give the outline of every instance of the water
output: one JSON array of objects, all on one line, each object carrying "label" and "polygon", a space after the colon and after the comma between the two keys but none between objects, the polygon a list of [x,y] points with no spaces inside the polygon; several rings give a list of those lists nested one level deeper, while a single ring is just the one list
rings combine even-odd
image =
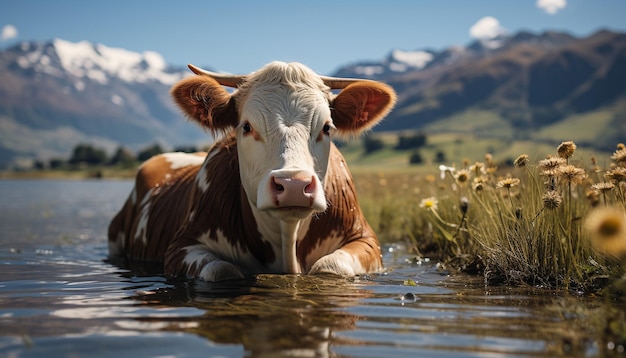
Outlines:
[{"label": "water", "polygon": [[322,276],[262,275],[241,282],[213,284],[199,281],[167,278],[153,267],[120,267],[107,262],[106,229],[109,221],[124,201],[132,186],[131,181],[0,181],[0,357],[80,357],[84,356],[105,357],[172,356],[181,357],[280,356],[322,356],[388,357],[437,356],[444,357],[551,356],[560,355],[599,356],[607,353],[607,341],[601,336],[603,307],[599,298],[529,288],[485,287],[480,277],[449,275],[431,262],[409,263],[401,245],[386,245],[384,259],[389,270],[386,274],[350,279]]}]

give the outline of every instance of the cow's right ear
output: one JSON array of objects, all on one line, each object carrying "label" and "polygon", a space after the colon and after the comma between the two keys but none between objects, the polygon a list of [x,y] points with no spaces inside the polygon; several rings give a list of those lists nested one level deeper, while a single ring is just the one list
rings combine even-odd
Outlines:
[{"label": "cow's right ear", "polygon": [[188,117],[196,121],[204,127],[214,132],[224,131],[237,125],[238,119],[237,112],[234,99],[220,84],[210,77],[204,76],[193,76],[180,81],[173,86],[170,92],[175,102],[184,113]]}]

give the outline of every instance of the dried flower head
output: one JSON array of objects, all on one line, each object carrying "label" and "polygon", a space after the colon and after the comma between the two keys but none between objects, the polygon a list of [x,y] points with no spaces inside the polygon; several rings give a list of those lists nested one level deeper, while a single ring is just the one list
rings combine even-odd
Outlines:
[{"label": "dried flower head", "polygon": [[626,166],[626,149],[617,149],[619,150],[615,151],[611,157],[615,163],[621,166]]},{"label": "dried flower head", "polygon": [[473,185],[473,189],[477,192],[484,190],[484,182],[481,180],[474,180]]},{"label": "dried flower head", "polygon": [[476,177],[480,176],[486,173],[485,166],[486,165],[482,162],[475,162],[474,164],[469,167],[469,171]]},{"label": "dried flower head", "polygon": [[506,178],[502,180],[501,180],[496,184],[496,188],[506,188],[508,189],[512,187],[518,186],[520,183],[520,179],[516,178]]},{"label": "dried flower head", "polygon": [[459,170],[458,170],[455,176],[456,181],[460,184],[465,184],[469,179],[469,171],[465,169],[461,169]]},{"label": "dried flower head", "polygon": [[600,204],[600,193],[599,191],[592,188],[592,189],[587,190],[585,195],[589,202],[592,207],[595,207]]},{"label": "dried flower head", "polygon": [[490,164],[493,162],[493,155],[490,153],[486,153],[485,156],[485,161]]},{"label": "dried flower head", "polygon": [[523,167],[527,165],[529,161],[529,156],[526,154],[522,154],[516,158],[514,162],[514,166],[518,168],[519,168]]},{"label": "dried flower head", "polygon": [[614,188],[614,184],[609,182],[600,182],[602,183],[597,183],[592,185],[592,189],[597,192],[600,193],[604,193],[609,191],[613,189]]},{"label": "dried flower head", "polygon": [[573,165],[567,165],[559,167],[556,171],[560,179],[561,179],[567,183],[574,185],[582,183],[587,176],[584,170]]},{"label": "dried flower head", "polygon": [[434,197],[430,197],[428,198],[422,199],[419,205],[421,208],[425,208],[427,210],[437,211],[438,200]]},{"label": "dried flower head", "polygon": [[592,246],[599,251],[606,254],[617,257],[622,257],[626,255],[626,217],[623,210],[613,207],[597,208],[590,212],[585,220],[584,225],[590,235]]},{"label": "dried flower head", "polygon": [[542,197],[543,206],[548,209],[555,209],[559,207],[562,201],[561,195],[555,190],[550,190],[546,192],[545,192]]},{"label": "dried flower head", "polygon": [[622,182],[626,181],[626,167],[619,167],[615,166],[605,174],[605,177],[610,180],[616,183]]},{"label": "dried flower head", "polygon": [[547,158],[539,161],[539,169],[543,171],[544,172],[551,172],[562,166],[566,164],[566,163],[565,159],[558,157],[549,157]]},{"label": "dried flower head", "polygon": [[560,144],[557,148],[557,152],[560,158],[568,159],[569,158],[573,155],[576,149],[576,146],[573,141],[565,141]]}]

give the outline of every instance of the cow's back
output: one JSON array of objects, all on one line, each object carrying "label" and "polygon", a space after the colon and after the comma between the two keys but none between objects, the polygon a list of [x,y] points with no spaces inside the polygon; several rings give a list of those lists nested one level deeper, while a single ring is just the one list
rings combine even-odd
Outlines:
[{"label": "cow's back", "polygon": [[145,261],[163,261],[166,250],[170,240],[175,236],[177,230],[188,219],[190,200],[196,187],[193,183],[207,153],[167,153],[152,157],[140,167],[136,176],[135,186],[121,210],[113,219],[109,227],[109,247],[110,255]]}]

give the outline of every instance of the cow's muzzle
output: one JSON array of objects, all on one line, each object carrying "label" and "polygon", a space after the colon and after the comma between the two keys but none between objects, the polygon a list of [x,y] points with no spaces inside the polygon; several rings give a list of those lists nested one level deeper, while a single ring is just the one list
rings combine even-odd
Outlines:
[{"label": "cow's muzzle", "polygon": [[261,210],[277,210],[283,212],[282,216],[291,212],[296,216],[308,215],[312,212],[320,212],[326,210],[326,201],[322,185],[316,174],[308,171],[296,170],[273,170],[264,180],[259,187],[257,207]]}]

